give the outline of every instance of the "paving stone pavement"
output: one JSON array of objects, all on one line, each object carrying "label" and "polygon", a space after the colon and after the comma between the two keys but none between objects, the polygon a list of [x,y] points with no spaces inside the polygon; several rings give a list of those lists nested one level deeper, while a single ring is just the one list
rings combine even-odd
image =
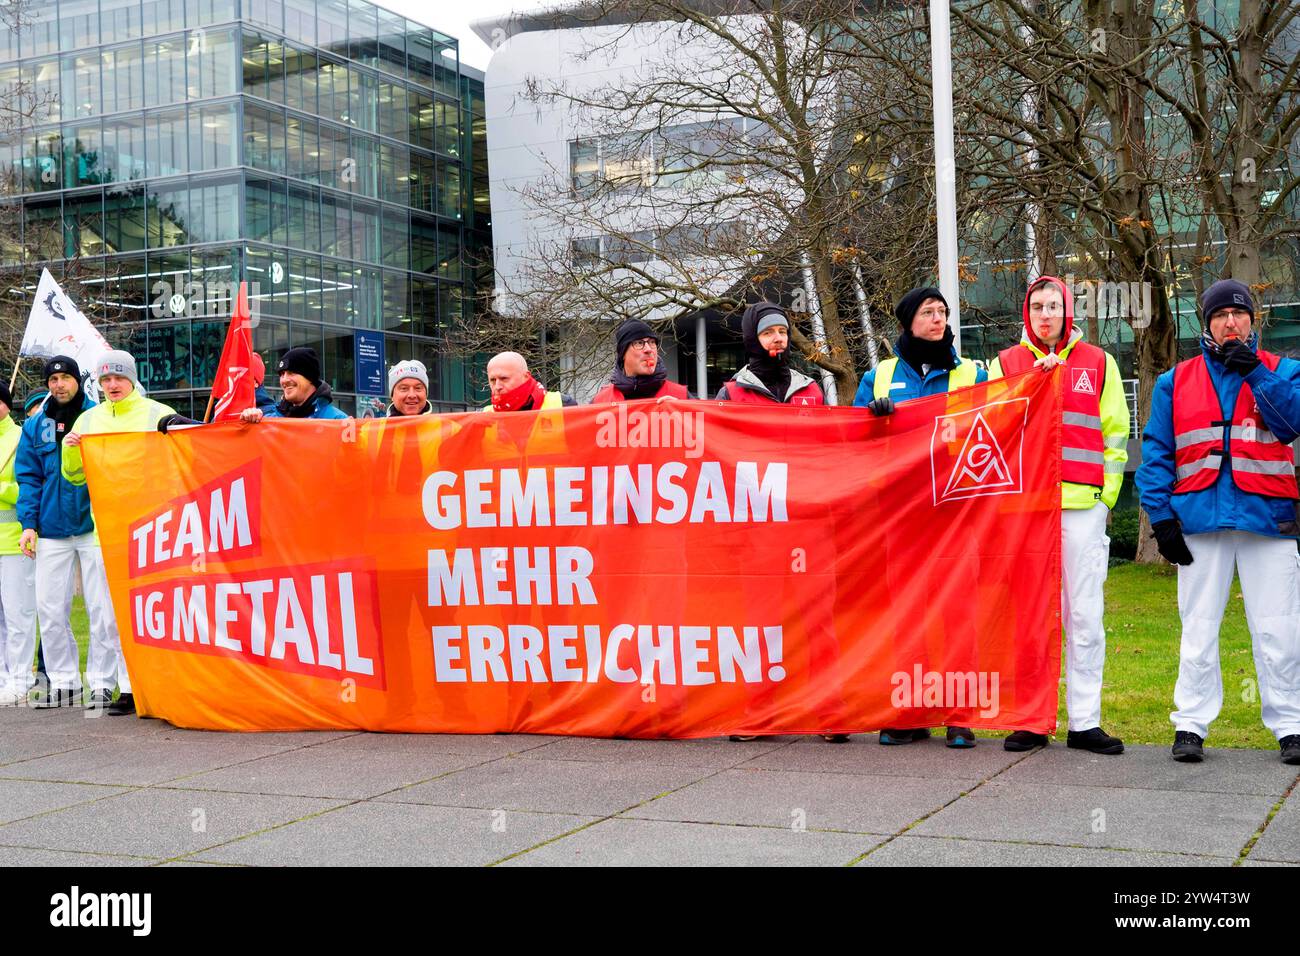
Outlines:
[{"label": "paving stone pavement", "polygon": [[245,734],[185,731],[155,720],[83,716],[83,711],[0,708],[0,865],[727,865],[1300,866],[1300,796],[1296,768],[1280,765],[1275,751],[1210,750],[1202,765],[1176,764],[1163,746],[1132,746],[1119,758],[1069,751],[1061,743],[1027,754],[1006,754],[998,740],[984,740],[972,751],[951,751],[938,738],[902,747],[880,747],[873,733],[836,746],[808,736],[755,740],[634,741],[516,735],[384,735],[346,732]]}]

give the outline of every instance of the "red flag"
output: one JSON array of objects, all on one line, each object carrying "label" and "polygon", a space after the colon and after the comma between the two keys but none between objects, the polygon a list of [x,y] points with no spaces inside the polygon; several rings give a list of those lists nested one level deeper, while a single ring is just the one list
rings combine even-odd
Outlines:
[{"label": "red flag", "polygon": [[255,404],[255,386],[252,379],[251,367],[253,352],[251,337],[251,322],[248,304],[246,282],[241,282],[232,318],[212,387],[212,400],[209,405],[212,422],[238,420],[240,413]]}]

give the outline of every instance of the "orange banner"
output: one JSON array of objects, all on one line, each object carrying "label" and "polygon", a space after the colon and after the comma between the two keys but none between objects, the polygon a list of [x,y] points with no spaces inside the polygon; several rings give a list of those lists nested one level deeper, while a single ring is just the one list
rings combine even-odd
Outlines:
[{"label": "orange banner", "polygon": [[434,732],[517,732],[637,737],[833,732],[948,725],[1054,731],[1060,666],[1060,374],[1033,373],[907,403],[886,419],[852,408],[797,408],[670,401],[548,411],[353,421],[269,420],[253,426],[225,423],[171,433],[86,436],[84,457],[122,642],[139,712],[186,727],[232,730],[347,729]]}]

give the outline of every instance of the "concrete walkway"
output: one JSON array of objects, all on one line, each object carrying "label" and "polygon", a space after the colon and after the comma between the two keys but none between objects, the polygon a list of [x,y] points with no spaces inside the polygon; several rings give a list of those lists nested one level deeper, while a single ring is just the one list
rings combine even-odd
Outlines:
[{"label": "concrete walkway", "polygon": [[1202,765],[1175,764],[1164,747],[1132,747],[1121,757],[1098,757],[1067,750],[1062,743],[1028,754],[1008,754],[992,739],[969,751],[948,751],[939,740],[886,749],[870,734],[836,746],[811,737],[754,741],[638,741],[526,736],[408,736],[337,733],[220,734],[177,730],[159,721],[7,707],[0,710],[0,865],[410,864],[415,865],[804,864],[1276,866],[1300,864],[1300,797],[1296,768],[1280,765],[1276,751],[1211,750]]}]

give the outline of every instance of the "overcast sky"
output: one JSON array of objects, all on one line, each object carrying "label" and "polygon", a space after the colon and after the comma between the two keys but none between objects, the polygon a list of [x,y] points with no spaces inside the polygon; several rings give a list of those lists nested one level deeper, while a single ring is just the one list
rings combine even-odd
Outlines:
[{"label": "overcast sky", "polygon": [[462,62],[484,71],[492,51],[470,29],[469,22],[510,12],[515,9],[525,10],[536,9],[544,4],[537,0],[454,0],[384,0],[376,0],[380,6],[437,29],[458,39]]}]

